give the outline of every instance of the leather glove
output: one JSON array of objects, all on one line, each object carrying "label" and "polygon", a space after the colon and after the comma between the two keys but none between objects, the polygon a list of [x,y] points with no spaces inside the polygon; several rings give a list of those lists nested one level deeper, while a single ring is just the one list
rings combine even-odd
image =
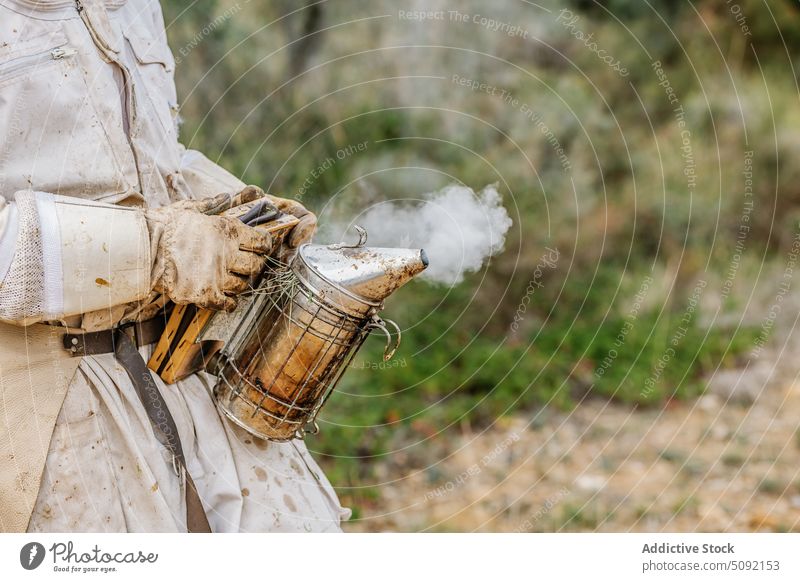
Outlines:
[{"label": "leather glove", "polygon": [[267,196],[279,210],[286,214],[292,215],[300,220],[288,234],[275,254],[277,259],[284,264],[289,264],[297,253],[298,246],[310,242],[317,227],[317,219],[315,215],[307,209],[298,201],[274,196],[267,194]]},{"label": "leather glove", "polygon": [[286,240],[287,245],[292,249],[294,249],[305,243],[310,242],[316,230],[317,224],[317,219],[315,215],[307,209],[298,201],[267,195],[269,199],[273,202],[278,209],[299,219],[299,223],[293,228]]},{"label": "leather glove", "polygon": [[248,227],[235,218],[216,214],[237,205],[253,201],[264,194],[258,188],[248,187],[236,195],[222,194],[213,198],[196,201],[181,201],[164,207],[145,210],[145,216],[150,235],[151,255],[155,258],[152,273],[153,289],[178,304],[192,303],[210,309],[230,311],[236,307],[235,295],[247,290],[249,278],[259,273],[265,266],[266,257],[272,249],[272,237],[263,231]]}]

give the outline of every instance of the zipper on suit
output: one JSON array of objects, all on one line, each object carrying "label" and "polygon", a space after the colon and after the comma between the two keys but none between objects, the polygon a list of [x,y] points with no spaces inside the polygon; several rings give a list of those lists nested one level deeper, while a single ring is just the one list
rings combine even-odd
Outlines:
[{"label": "zipper on suit", "polygon": [[50,61],[55,61],[71,57],[78,53],[76,50],[65,45],[61,45],[52,49],[31,55],[24,56],[13,59],[0,65],[0,78]]},{"label": "zipper on suit", "polygon": [[[124,133],[135,164],[139,191],[144,193],[144,184],[138,152],[134,144],[131,133],[135,116],[135,99],[132,86],[132,75],[125,65],[108,46],[107,39],[103,39],[100,32],[94,26],[89,11],[86,10],[82,0],[75,0],[76,9],[88,31],[96,48],[104,55],[107,60],[117,66],[122,76],[122,90],[124,94],[124,99],[122,103],[124,122]],[[107,18],[107,13],[103,5],[96,6],[92,3],[90,7],[97,8]]]}]

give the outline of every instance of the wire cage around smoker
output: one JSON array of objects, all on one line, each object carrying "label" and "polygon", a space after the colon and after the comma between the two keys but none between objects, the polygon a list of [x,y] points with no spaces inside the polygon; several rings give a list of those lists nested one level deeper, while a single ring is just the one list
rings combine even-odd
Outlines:
[{"label": "wire cage around smoker", "polygon": [[328,294],[319,292],[292,271],[288,270],[281,274],[281,282],[276,291],[263,293],[252,326],[232,352],[223,352],[218,370],[219,381],[215,389],[215,395],[222,410],[234,422],[256,436],[270,440],[285,441],[318,431],[317,416],[354,356],[373,328],[386,329],[373,308],[366,309],[364,315],[358,316],[341,308]]}]

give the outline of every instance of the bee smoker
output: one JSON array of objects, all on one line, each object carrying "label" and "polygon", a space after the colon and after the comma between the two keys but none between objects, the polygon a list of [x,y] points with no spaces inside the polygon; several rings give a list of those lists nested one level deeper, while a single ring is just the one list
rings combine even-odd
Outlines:
[{"label": "bee smoker", "polygon": [[371,331],[378,330],[388,337],[383,359],[390,359],[400,342],[400,330],[394,322],[378,317],[385,298],[427,267],[428,260],[423,249],[366,248],[366,231],[356,226],[361,237],[356,245],[303,245],[287,268],[275,270],[264,275],[249,300],[227,318],[215,318],[205,336],[224,337],[224,346],[216,357],[211,370],[219,379],[214,391],[218,406],[229,419],[257,437],[278,441],[285,441],[318,431],[317,416],[352,359]]}]

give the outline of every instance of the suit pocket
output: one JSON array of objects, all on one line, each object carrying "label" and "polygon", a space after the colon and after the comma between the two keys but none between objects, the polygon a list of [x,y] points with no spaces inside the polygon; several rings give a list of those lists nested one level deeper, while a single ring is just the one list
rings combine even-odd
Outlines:
[{"label": "suit pocket", "polygon": [[[86,47],[69,42],[66,36],[58,32],[12,46],[10,51],[0,56],[0,159],[3,163],[0,179],[0,194],[9,197],[18,190],[31,189],[69,196],[94,199],[129,191],[132,183],[126,177],[119,157],[112,146],[106,128],[111,127],[121,132],[121,118],[101,120],[94,105],[88,78],[94,83],[103,81],[86,64],[101,58]],[[106,84],[114,83],[112,72],[106,71]]]},{"label": "suit pocket", "polygon": [[16,76],[25,75],[33,75],[40,73],[47,72],[46,65],[56,64],[58,60],[73,58],[78,51],[67,45],[65,39],[61,44],[36,52],[15,57],[0,63],[0,86],[8,82],[12,82]]},{"label": "suit pocket", "polygon": [[174,72],[175,61],[166,43],[160,42],[145,32],[136,30],[126,31],[124,35],[131,47],[136,63],[135,69],[139,81],[137,91],[141,95],[146,94],[147,100],[152,107],[155,115],[159,121],[163,130],[170,141],[177,141],[177,114],[178,108],[173,76]]}]

